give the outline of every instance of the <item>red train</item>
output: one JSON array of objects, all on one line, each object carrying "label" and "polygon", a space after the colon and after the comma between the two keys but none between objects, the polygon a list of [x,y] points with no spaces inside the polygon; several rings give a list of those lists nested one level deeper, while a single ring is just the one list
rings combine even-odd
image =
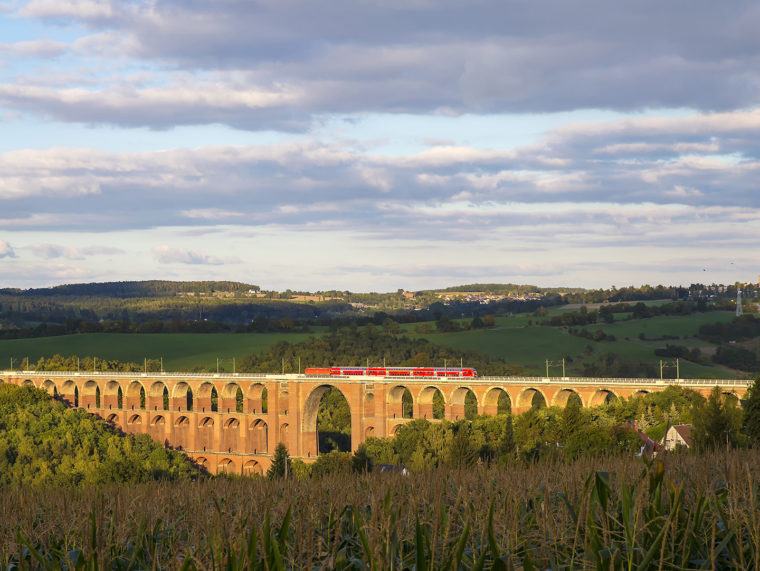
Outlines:
[{"label": "red train", "polygon": [[432,368],[410,367],[327,367],[320,368],[316,367],[308,367],[304,370],[306,375],[353,376],[387,376],[410,377],[477,377],[477,370],[470,368]]}]

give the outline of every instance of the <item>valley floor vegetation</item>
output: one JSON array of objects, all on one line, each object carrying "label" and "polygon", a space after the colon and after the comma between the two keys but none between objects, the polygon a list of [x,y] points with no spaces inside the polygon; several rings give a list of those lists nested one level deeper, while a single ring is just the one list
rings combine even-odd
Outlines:
[{"label": "valley floor vegetation", "polygon": [[630,456],[586,456],[570,464],[553,460],[478,467],[466,470],[444,468],[407,475],[378,473],[328,475],[319,479],[273,478],[217,478],[186,482],[164,482],[65,490],[35,487],[11,487],[0,493],[0,563],[6,569],[551,569],[743,569],[760,567],[760,492],[755,476],[760,468],[760,453],[757,449],[734,451],[723,449],[697,454],[665,454],[650,462]]},{"label": "valley floor vegetation", "polygon": [[[456,422],[414,420],[400,429],[395,439],[371,439],[355,453],[330,452],[309,465],[289,458],[284,445],[279,445],[267,478],[201,477],[177,455],[152,442],[118,436],[82,411],[67,410],[37,388],[0,386],[3,480],[0,486],[0,562],[5,568],[130,569],[162,568],[207,569],[609,569],[758,568],[760,559],[760,488],[755,477],[760,466],[760,392],[756,381],[741,409],[716,388],[708,398],[676,387],[654,394],[584,410],[572,402],[565,408],[536,408],[520,415],[506,413]],[[616,423],[635,418],[651,433],[677,421],[693,420],[697,451],[636,457],[639,434]],[[412,471],[390,468],[385,462],[407,463]]]}]

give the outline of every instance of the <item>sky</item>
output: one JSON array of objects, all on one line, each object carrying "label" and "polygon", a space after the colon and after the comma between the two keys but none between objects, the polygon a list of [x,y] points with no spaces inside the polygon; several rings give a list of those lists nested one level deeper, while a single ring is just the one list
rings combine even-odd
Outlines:
[{"label": "sky", "polygon": [[0,0],[0,287],[36,287],[68,283],[154,279],[243,281],[266,289],[379,291],[412,290],[481,282],[505,282],[590,288],[647,284],[731,283],[757,280],[760,273],[760,3],[690,0],[625,2],[546,0],[215,0]]}]

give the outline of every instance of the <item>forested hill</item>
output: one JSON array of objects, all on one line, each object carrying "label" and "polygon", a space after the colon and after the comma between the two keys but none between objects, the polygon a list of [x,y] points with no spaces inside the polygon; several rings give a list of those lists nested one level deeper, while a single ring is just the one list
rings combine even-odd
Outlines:
[{"label": "forested hill", "polygon": [[30,297],[76,296],[127,298],[152,297],[172,297],[181,292],[193,293],[226,292],[246,292],[251,289],[258,290],[258,286],[232,281],[178,281],[151,280],[147,281],[129,281],[62,285],[48,288],[17,289],[13,288],[0,289],[0,294]]},{"label": "forested hill", "polygon": [[188,479],[198,472],[186,457],[155,442],[148,435],[126,436],[118,433],[105,422],[90,415],[84,411],[71,409],[61,402],[52,399],[43,390],[0,383],[0,489],[10,486],[25,485],[70,485]]},{"label": "forested hill", "polygon": [[457,367],[461,364],[477,369],[480,375],[514,375],[523,373],[522,367],[509,365],[504,361],[473,352],[466,352],[435,345],[424,339],[412,339],[389,332],[370,325],[360,330],[353,325],[341,331],[324,336],[311,338],[299,344],[291,344],[284,341],[276,343],[269,352],[245,357],[238,370],[248,372],[282,372],[298,372],[299,359],[302,367],[337,366],[376,366],[384,363],[388,366],[416,366],[420,367],[441,366]]}]

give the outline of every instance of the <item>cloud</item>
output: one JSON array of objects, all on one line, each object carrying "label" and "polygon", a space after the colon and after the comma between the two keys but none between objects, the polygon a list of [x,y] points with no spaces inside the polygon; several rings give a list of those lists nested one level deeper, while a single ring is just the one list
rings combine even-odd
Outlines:
[{"label": "cloud", "polygon": [[15,258],[16,256],[14,250],[11,245],[7,242],[0,240],[0,258]]},{"label": "cloud", "polygon": [[206,208],[204,209],[196,209],[181,211],[180,215],[191,219],[214,220],[220,220],[244,216],[244,213],[240,212],[215,208]]},{"label": "cloud", "polygon": [[68,50],[67,43],[49,40],[35,40],[33,41],[27,41],[12,43],[0,43],[0,54],[5,54],[9,56],[26,58],[31,57],[44,58],[48,59],[62,55]]},{"label": "cloud", "polygon": [[50,259],[63,258],[71,260],[82,260],[88,257],[98,255],[111,255],[125,253],[122,249],[113,247],[101,246],[95,246],[80,248],[47,243],[36,243],[27,247],[37,256],[44,259]]},{"label": "cloud", "polygon": [[[337,143],[295,142],[265,145],[217,146],[149,152],[107,152],[83,149],[22,150],[0,154],[2,226],[9,228],[105,231],[180,226],[291,226],[307,232],[344,228],[371,234],[444,237],[451,234],[492,232],[494,227],[505,224],[522,226],[519,216],[555,220],[569,212],[595,222],[623,217],[634,221],[644,208],[670,216],[672,204],[685,209],[681,220],[696,220],[700,212],[714,212],[716,223],[723,220],[725,209],[741,208],[753,222],[760,210],[760,196],[755,190],[760,168],[760,110],[669,118],[627,119],[574,124],[551,131],[541,140],[529,146],[499,149],[446,145],[406,154],[380,154]],[[534,212],[524,213],[521,205],[537,205]]]},{"label": "cloud", "polygon": [[209,255],[200,251],[194,251],[183,248],[173,248],[167,245],[160,245],[152,249],[154,256],[157,261],[162,264],[172,264],[177,263],[181,264],[208,265],[219,265],[240,263],[239,258],[221,258]]},{"label": "cloud", "polygon": [[[72,42],[70,49],[79,58],[81,78],[61,87],[50,85],[46,73],[22,74],[1,86],[0,101],[5,107],[52,116],[60,120],[165,129],[177,125],[225,123],[240,129],[306,131],[318,116],[389,113],[441,114],[551,112],[584,109],[631,111],[656,108],[689,108],[711,113],[760,105],[760,66],[759,45],[760,7],[750,0],[735,1],[729,11],[714,3],[679,0],[663,4],[654,0],[619,5],[597,0],[585,0],[571,6],[562,0],[534,3],[481,0],[474,4],[466,1],[398,3],[336,1],[319,5],[303,0],[280,2],[185,2],[181,0],[120,2],[37,0],[22,4],[15,17],[78,24],[90,33]],[[154,82],[135,88],[130,81],[103,74],[97,58],[109,66],[140,70],[150,67],[162,71]],[[60,47],[29,46],[33,53]],[[101,84],[88,85],[95,76]]]}]

